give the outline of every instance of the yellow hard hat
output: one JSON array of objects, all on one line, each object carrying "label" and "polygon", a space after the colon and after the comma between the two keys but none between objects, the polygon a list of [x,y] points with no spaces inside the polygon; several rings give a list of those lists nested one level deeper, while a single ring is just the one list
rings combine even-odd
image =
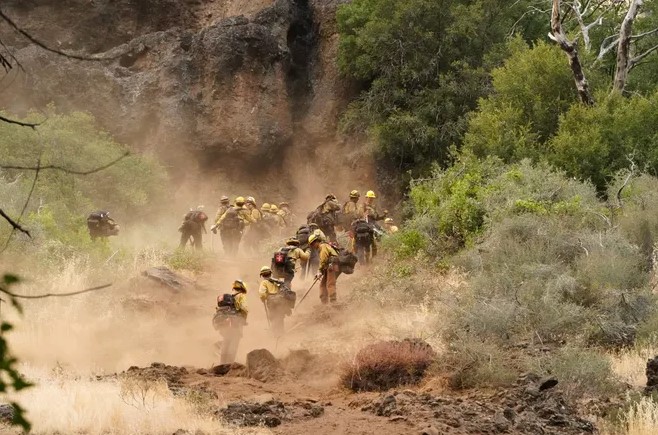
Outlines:
[{"label": "yellow hard hat", "polygon": [[270,207],[270,204],[268,203],[263,203],[261,207],[261,210],[264,211],[269,211]]},{"label": "yellow hard hat", "polygon": [[282,207],[288,207],[289,205],[289,203],[287,202],[281,202],[279,205],[280,209]]},{"label": "yellow hard hat", "polygon": [[265,274],[271,274],[272,272],[271,268],[267,266],[262,266],[260,270],[260,274],[261,276]]},{"label": "yellow hard hat", "polygon": [[300,242],[299,240],[293,237],[294,238],[291,238],[286,241],[286,245],[293,246],[299,246]]},{"label": "yellow hard hat", "polygon": [[371,190],[367,192],[366,195],[367,198],[374,198],[372,199],[376,198],[375,192]]},{"label": "yellow hard hat", "polygon": [[247,290],[246,286],[242,280],[235,280],[233,283],[232,288],[233,290],[237,290],[241,291],[245,293],[247,292]]},{"label": "yellow hard hat", "polygon": [[241,205],[245,203],[245,198],[240,196],[238,197],[236,197],[235,202],[237,205]]},{"label": "yellow hard hat", "polygon": [[220,198],[220,202],[223,203],[227,203],[229,202],[229,198],[227,196],[223,196]]},{"label": "yellow hard hat", "polygon": [[318,240],[321,240],[320,236],[318,234],[314,233],[309,237],[308,241],[309,245]]},{"label": "yellow hard hat", "polygon": [[278,207],[274,204],[271,204],[270,207],[270,212],[276,212],[278,211]]},{"label": "yellow hard hat", "polygon": [[392,218],[385,218],[384,223],[388,224],[392,224],[394,222]]},{"label": "yellow hard hat", "polygon": [[352,198],[356,198],[360,197],[360,193],[356,190],[352,190],[349,195],[351,199]]},{"label": "yellow hard hat", "polygon": [[251,196],[250,196],[246,198],[246,202],[250,203],[254,205],[256,204],[255,202],[255,198]]}]

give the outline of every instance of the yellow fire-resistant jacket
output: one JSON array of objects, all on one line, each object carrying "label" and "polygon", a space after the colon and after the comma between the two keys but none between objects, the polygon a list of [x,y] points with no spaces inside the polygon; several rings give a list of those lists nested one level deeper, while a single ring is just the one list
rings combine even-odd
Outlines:
[{"label": "yellow fire-resistant jacket", "polygon": [[285,220],[284,220],[282,216],[281,216],[277,213],[270,213],[272,217],[272,221],[276,224],[274,225],[280,228],[285,228],[286,226]]},{"label": "yellow fire-resistant jacket", "polygon": [[247,298],[245,293],[236,293],[234,294],[235,302],[235,307],[239,314],[243,316],[246,320],[248,313]]},{"label": "yellow fire-resistant jacket", "polygon": [[298,247],[288,252],[288,256],[294,259],[295,263],[295,265],[296,271],[300,266],[300,260],[303,261],[308,261],[310,258],[310,250],[309,252],[305,252],[305,251]]},{"label": "yellow fire-resistant jacket", "polygon": [[323,272],[326,271],[329,265],[338,255],[336,251],[332,246],[325,242],[321,242],[319,249],[319,270]]},{"label": "yellow fire-resistant jacket", "polygon": [[215,216],[214,222],[217,223],[224,214],[230,207],[230,205],[220,205],[217,212]]},{"label": "yellow fire-resistant jacket", "polygon": [[268,279],[264,279],[261,283],[259,289],[259,296],[262,301],[266,300],[269,295],[275,295],[279,293],[279,287],[275,283]]},{"label": "yellow fire-resistant jacket", "polygon": [[262,219],[262,214],[260,210],[257,210],[259,209],[255,207],[254,207],[249,208],[249,209],[252,219],[253,217],[254,222],[258,222],[259,221]]}]

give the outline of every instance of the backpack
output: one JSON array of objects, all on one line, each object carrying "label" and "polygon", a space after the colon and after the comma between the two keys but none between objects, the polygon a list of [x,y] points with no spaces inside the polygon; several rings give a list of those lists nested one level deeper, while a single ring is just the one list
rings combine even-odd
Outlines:
[{"label": "backpack", "polygon": [[299,239],[300,245],[301,246],[305,246],[308,244],[308,240],[310,236],[311,231],[309,226],[302,226],[297,230],[296,237],[298,241]]},{"label": "backpack", "polygon": [[[197,223],[201,224],[205,223],[208,219],[208,216],[202,211],[192,211],[189,219]],[[190,214],[189,212],[188,215]],[[186,217],[187,219],[187,214]]]},{"label": "backpack", "polygon": [[285,301],[291,311],[294,307],[296,302],[296,292],[292,291],[288,286],[284,284],[284,282],[273,278],[269,278],[268,281],[269,281],[277,286],[279,290],[279,294],[284,302]]},{"label": "backpack", "polygon": [[338,262],[341,273],[352,274],[354,271],[355,266],[358,261],[358,257],[348,250],[343,248],[337,248],[338,256]]},{"label": "backpack", "polygon": [[282,270],[286,273],[291,274],[295,274],[295,260],[288,254],[296,247],[286,246],[275,252],[272,259],[272,263],[275,268],[279,270]]},{"label": "backpack", "polygon": [[235,309],[235,296],[232,294],[224,294],[220,297],[222,298],[218,297],[218,307],[226,307],[230,308]]},{"label": "backpack", "polygon": [[225,213],[224,218],[222,222],[222,229],[227,230],[242,230],[243,224],[241,217],[239,215],[237,208],[231,206]]},{"label": "backpack", "polygon": [[362,219],[358,219],[354,224],[354,230],[356,234],[372,234],[373,230],[372,226],[366,221]]}]

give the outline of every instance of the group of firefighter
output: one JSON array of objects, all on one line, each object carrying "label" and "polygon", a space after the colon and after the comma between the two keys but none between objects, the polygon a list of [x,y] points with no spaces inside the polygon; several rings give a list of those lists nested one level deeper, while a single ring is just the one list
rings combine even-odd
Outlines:
[{"label": "group of firefighter", "polygon": [[[333,304],[337,302],[336,282],[341,273],[352,273],[358,260],[368,264],[377,251],[377,241],[380,237],[397,231],[392,219],[387,217],[387,212],[378,213],[375,204],[376,194],[372,191],[367,191],[364,202],[360,202],[360,193],[354,189],[342,208],[333,194],[327,195],[322,203],[307,216],[307,222],[297,228],[295,235],[273,254],[270,265],[261,267],[258,293],[263,304],[270,329],[276,337],[283,335],[285,317],[291,315],[298,298],[292,288],[292,282],[297,272],[304,276],[314,276],[314,282],[298,303],[302,302],[316,283],[320,282],[320,299],[322,304]],[[222,364],[233,363],[248,313],[246,298],[247,288],[243,280],[235,280],[232,285],[232,293],[219,296],[213,322],[215,329],[219,331],[223,340],[217,343]],[[226,231],[225,223],[231,213],[250,223],[241,226],[241,235],[233,235],[234,225],[227,227],[232,234],[221,237],[226,253],[235,253],[243,233],[246,240],[252,231],[260,236],[262,231],[259,226],[249,228],[259,222],[249,211],[258,210],[253,198],[237,197],[235,204],[219,210],[211,230],[219,230],[221,235]],[[337,230],[345,232],[349,236],[348,248],[338,246]],[[280,229],[290,228],[290,224],[282,214],[283,224]],[[285,209],[286,216],[293,218],[287,203]],[[377,222],[384,220],[384,227]],[[245,208],[244,202],[251,206]]]},{"label": "group of firefighter", "polygon": [[[395,233],[398,229],[386,211],[379,213],[375,204],[376,194],[369,190],[362,202],[360,192],[352,190],[348,199],[341,207],[335,195],[329,193],[320,205],[307,215],[305,224],[297,227],[296,218],[287,202],[265,203],[258,207],[253,197],[237,197],[232,205],[228,196],[223,195],[210,232],[219,233],[225,255],[236,257],[241,244],[247,253],[256,253],[256,248],[268,240],[277,239],[295,233],[272,255],[271,264],[260,268],[259,297],[263,303],[271,331],[278,337],[284,333],[284,317],[291,315],[296,303],[296,294],[292,289],[292,282],[296,274],[314,277],[313,283],[297,304],[301,303],[316,283],[320,282],[320,299],[323,305],[337,303],[336,282],[341,273],[352,274],[357,262],[368,264],[377,253],[377,242],[383,235]],[[224,340],[218,343],[222,363],[233,363],[248,313],[246,294],[248,289],[242,280],[235,280],[232,285],[232,293],[219,296],[213,324]],[[208,219],[202,205],[186,213],[179,228],[181,235],[179,247],[184,249],[189,242],[195,249],[202,249],[202,241]],[[119,226],[106,211],[95,211],[88,216],[87,225],[92,239],[103,238],[118,234]],[[337,232],[343,232],[349,237],[345,247],[339,246]]]}]

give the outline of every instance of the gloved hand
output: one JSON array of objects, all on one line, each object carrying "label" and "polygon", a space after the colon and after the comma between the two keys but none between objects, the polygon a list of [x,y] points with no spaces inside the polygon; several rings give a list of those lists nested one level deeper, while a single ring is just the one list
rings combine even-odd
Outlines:
[{"label": "gloved hand", "polygon": [[217,225],[213,225],[210,229],[213,233],[213,234],[217,234]]},{"label": "gloved hand", "polygon": [[321,271],[319,271],[315,274],[315,278],[318,279],[322,278],[323,274]]}]

